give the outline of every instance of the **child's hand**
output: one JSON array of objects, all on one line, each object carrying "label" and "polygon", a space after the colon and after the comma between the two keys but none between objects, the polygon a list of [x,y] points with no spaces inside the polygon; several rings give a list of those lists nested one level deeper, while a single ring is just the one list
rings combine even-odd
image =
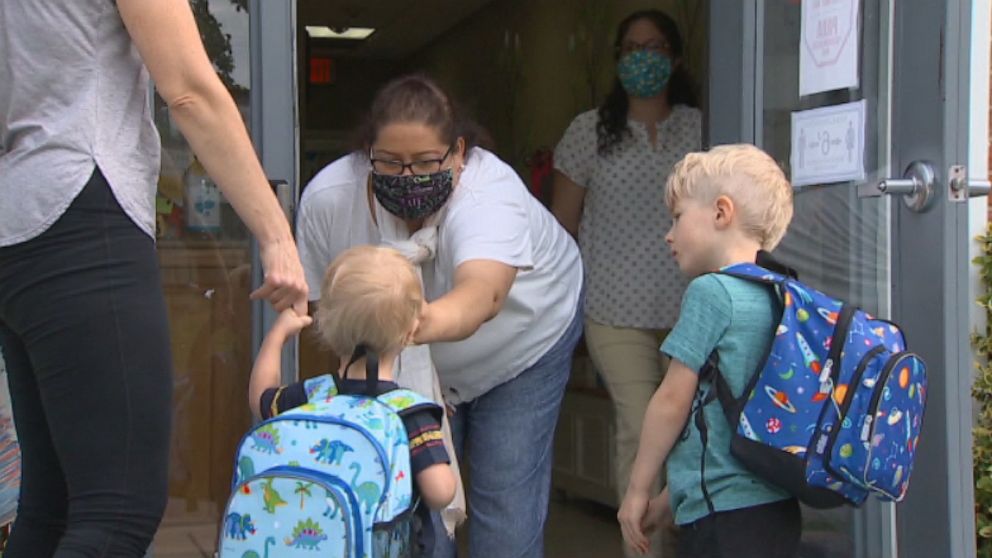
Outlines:
[{"label": "child's hand", "polygon": [[641,527],[644,534],[648,535],[663,525],[672,521],[670,500],[666,491],[653,498],[649,501],[646,513],[641,523]]},{"label": "child's hand", "polygon": [[272,331],[280,333],[287,337],[295,336],[304,328],[308,326],[312,323],[312,318],[307,315],[299,315],[292,307],[282,311],[273,326]]},{"label": "child's hand", "polygon": [[647,493],[627,491],[617,516],[620,524],[624,540],[633,550],[642,555],[647,554],[650,544],[642,529],[643,524],[649,507],[649,499]]}]

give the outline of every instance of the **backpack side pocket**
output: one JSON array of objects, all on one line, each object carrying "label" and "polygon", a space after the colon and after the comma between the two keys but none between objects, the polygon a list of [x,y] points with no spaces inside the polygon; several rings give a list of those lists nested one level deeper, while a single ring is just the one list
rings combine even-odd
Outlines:
[{"label": "backpack side pocket", "polygon": [[857,385],[846,413],[828,454],[828,467],[845,479],[876,493],[884,499],[898,501],[902,499],[907,489],[922,423],[927,385],[924,363],[917,354],[902,352],[894,355],[884,352],[878,354]]}]

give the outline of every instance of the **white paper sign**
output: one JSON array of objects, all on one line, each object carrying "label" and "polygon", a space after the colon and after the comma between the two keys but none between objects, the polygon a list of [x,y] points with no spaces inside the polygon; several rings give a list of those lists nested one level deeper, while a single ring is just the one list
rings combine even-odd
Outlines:
[{"label": "white paper sign", "polygon": [[864,179],[865,112],[866,102],[862,101],[792,113],[792,139],[791,160],[792,182],[794,186],[839,182]]},{"label": "white paper sign", "polygon": [[859,0],[802,0],[801,14],[802,18],[800,46],[800,96],[842,88],[859,87],[858,65],[859,41],[860,35],[858,26]]}]

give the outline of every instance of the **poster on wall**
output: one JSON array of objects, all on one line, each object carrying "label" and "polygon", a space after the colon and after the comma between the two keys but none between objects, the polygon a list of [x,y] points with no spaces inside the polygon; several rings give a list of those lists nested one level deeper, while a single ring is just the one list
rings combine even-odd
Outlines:
[{"label": "poster on wall", "polygon": [[863,180],[865,176],[864,156],[865,134],[865,100],[792,113],[791,138],[791,179],[794,186]]},{"label": "poster on wall", "polygon": [[859,24],[860,0],[802,0],[801,10],[800,65],[800,95],[806,95],[843,88],[855,88],[859,86],[858,59],[860,36]]}]

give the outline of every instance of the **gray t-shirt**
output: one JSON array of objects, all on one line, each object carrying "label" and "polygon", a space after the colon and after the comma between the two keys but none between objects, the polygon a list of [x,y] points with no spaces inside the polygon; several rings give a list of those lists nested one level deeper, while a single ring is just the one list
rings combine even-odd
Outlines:
[{"label": "gray t-shirt", "polygon": [[591,110],[577,116],[569,126],[554,152],[554,167],[586,190],[578,238],[586,270],[587,286],[585,317],[608,326],[653,329],[669,329],[675,324],[686,282],[663,239],[673,223],[664,201],[665,184],[673,166],[687,153],[701,149],[701,113],[696,109],[677,104],[666,119],[657,123],[657,143],[652,147],[645,125],[635,121],[628,121],[631,133],[617,149],[615,154],[600,156],[597,151],[597,110]]},{"label": "gray t-shirt", "polygon": [[0,247],[16,244],[38,236],[56,222],[83,188],[97,166],[102,171],[124,211],[143,231],[154,237],[154,201],[160,162],[160,142],[151,116],[148,74],[112,0],[1,0],[0,5]]}]

